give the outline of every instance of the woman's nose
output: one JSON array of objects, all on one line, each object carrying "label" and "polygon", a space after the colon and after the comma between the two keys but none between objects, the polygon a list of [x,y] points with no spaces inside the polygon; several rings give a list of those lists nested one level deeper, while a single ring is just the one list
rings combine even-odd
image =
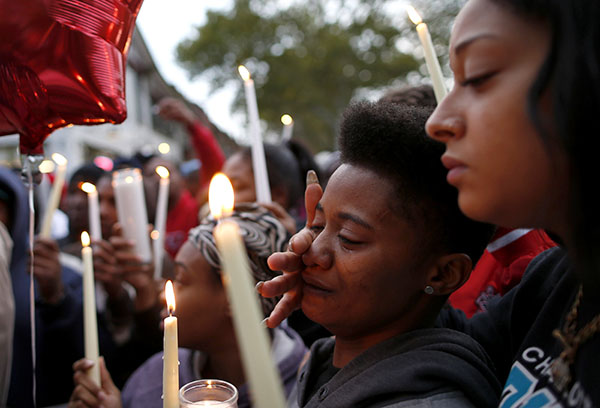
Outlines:
[{"label": "woman's nose", "polygon": [[330,269],[333,263],[333,258],[325,231],[322,231],[313,242],[307,252],[303,254],[302,259],[304,264],[308,267],[318,267],[325,270]]},{"label": "woman's nose", "polygon": [[426,123],[426,133],[432,138],[441,142],[446,143],[451,140],[459,138],[463,136],[465,132],[465,125],[464,120],[457,115],[453,114],[449,114],[442,104],[435,110]]}]

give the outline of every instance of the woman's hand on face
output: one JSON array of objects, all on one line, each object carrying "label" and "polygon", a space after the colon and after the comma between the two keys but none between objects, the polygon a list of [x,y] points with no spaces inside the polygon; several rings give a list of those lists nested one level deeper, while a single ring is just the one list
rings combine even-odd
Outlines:
[{"label": "woman's hand on face", "polygon": [[45,303],[54,304],[58,303],[62,297],[64,289],[61,276],[62,268],[59,259],[59,248],[57,242],[51,239],[38,236],[35,238],[33,250],[33,259],[29,260],[31,266],[32,262],[34,276],[39,286],[40,291],[40,295]]},{"label": "woman's hand on face", "polygon": [[277,304],[265,323],[270,328],[276,327],[295,310],[300,307],[302,299],[302,285],[301,273],[305,267],[301,257],[310,247],[315,237],[310,228],[314,220],[317,205],[324,193],[318,181],[308,184],[305,193],[305,203],[307,214],[307,226],[292,237],[287,251],[272,254],[268,259],[268,265],[273,270],[280,270],[284,274],[269,281],[261,282],[257,285],[257,291],[264,297],[283,296]]},{"label": "woman's hand on face", "polygon": [[101,356],[98,362],[100,369],[101,387],[95,384],[87,374],[87,371],[95,364],[91,361],[86,359],[81,359],[74,363],[73,367],[74,373],[73,378],[75,386],[68,404],[69,408],[91,407],[118,408],[122,407],[120,390],[114,384],[108,371],[105,365],[104,360]]}]

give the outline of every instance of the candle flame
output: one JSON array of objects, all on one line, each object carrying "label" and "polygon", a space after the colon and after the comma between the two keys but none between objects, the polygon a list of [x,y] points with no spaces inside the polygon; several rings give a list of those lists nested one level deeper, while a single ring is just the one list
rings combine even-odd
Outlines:
[{"label": "candle flame", "polygon": [[422,19],[418,12],[416,10],[412,5],[406,5],[406,10],[410,19],[413,23],[413,24],[418,25],[422,23]]},{"label": "candle flame", "polygon": [[293,122],[293,120],[292,116],[288,114],[284,114],[283,116],[282,114],[281,120],[282,124],[288,126],[286,125],[291,125]]},{"label": "candle flame", "polygon": [[169,172],[167,168],[163,166],[157,166],[155,170],[158,175],[163,179],[165,179],[169,177]]},{"label": "candle flame", "polygon": [[243,80],[246,81],[250,80],[251,76],[250,77],[250,73],[247,68],[243,65],[239,65],[238,67],[238,71]]},{"label": "candle flame", "polygon": [[228,215],[233,211],[234,203],[234,193],[232,185],[229,179],[222,173],[217,173],[212,179],[209,188],[209,205],[211,213],[217,219]]},{"label": "candle flame", "polygon": [[175,310],[175,299],[172,281],[168,279],[165,285],[165,294],[167,306],[170,316]]},{"label": "candle flame", "polygon": [[45,174],[53,172],[55,168],[55,164],[52,160],[46,159],[41,162],[38,168],[41,173]]},{"label": "candle flame", "polygon": [[57,165],[61,166],[65,166],[67,163],[67,159],[62,155],[58,153],[53,153],[52,156],[52,158]]},{"label": "candle flame", "polygon": [[125,178],[125,182],[128,183],[133,183],[134,180],[132,176],[128,176]]},{"label": "candle flame", "polygon": [[163,154],[168,154],[170,151],[170,146],[168,143],[164,142],[163,142],[159,144],[157,148],[160,153]]},{"label": "candle flame", "polygon": [[155,229],[156,230],[154,230],[150,233],[151,239],[156,240],[160,237],[160,233],[159,231]]},{"label": "candle flame", "polygon": [[90,237],[87,231],[83,231],[81,234],[81,242],[83,247],[88,247],[90,244]]},{"label": "candle flame", "polygon": [[96,190],[96,188],[94,184],[87,182],[85,182],[81,184],[80,189],[89,194],[95,192]]}]

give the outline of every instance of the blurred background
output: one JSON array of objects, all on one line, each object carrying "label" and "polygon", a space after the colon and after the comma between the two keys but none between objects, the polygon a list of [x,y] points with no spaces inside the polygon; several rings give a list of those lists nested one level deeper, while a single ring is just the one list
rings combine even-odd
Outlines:
[{"label": "blurred background", "polygon": [[[315,153],[334,150],[339,115],[353,98],[376,99],[387,89],[430,82],[417,35],[405,12],[406,0],[223,0],[218,3],[199,0],[144,0],[129,51],[126,83],[128,119],[121,125],[77,126],[55,131],[45,142],[46,156],[56,151],[68,157],[71,169],[98,156],[126,156],[138,151],[155,154],[161,144],[161,153],[178,162],[188,160],[193,151],[184,128],[177,123],[164,120],[157,115],[156,103],[166,96],[183,100],[199,119],[212,130],[227,155],[237,146],[248,144],[243,84],[236,67],[242,63],[249,69],[255,82],[264,140],[273,142],[279,139],[282,131],[281,116],[286,112],[294,118],[294,138],[302,140]],[[417,9],[429,27],[445,76],[451,78],[447,63],[447,44],[452,21],[464,0],[415,0],[410,3]],[[0,137],[0,161],[6,164],[18,163],[17,136]]]}]

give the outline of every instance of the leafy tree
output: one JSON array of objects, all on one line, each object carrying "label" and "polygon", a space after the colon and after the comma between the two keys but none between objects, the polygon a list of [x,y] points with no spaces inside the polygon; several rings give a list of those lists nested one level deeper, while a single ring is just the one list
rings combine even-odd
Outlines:
[{"label": "leafy tree", "polygon": [[[419,69],[423,62],[415,60],[412,51],[419,43],[413,28],[407,20],[403,9],[390,13],[387,0],[307,0],[294,2],[286,8],[281,8],[278,0],[235,0],[232,10],[207,13],[207,23],[197,29],[195,35],[178,45],[178,59],[192,76],[202,75],[211,81],[214,91],[233,79],[239,83],[239,91],[233,107],[237,110],[244,109],[243,87],[237,72],[237,66],[242,63],[248,67],[255,82],[261,118],[271,132],[281,132],[280,116],[284,113],[291,113],[295,120],[294,135],[306,141],[315,151],[334,148],[338,118],[353,96],[361,95],[404,82],[408,73],[420,79],[425,71]],[[459,3],[454,0],[421,1],[425,4],[445,4],[439,17],[443,18],[448,3]],[[446,43],[447,32],[431,31]]]}]

